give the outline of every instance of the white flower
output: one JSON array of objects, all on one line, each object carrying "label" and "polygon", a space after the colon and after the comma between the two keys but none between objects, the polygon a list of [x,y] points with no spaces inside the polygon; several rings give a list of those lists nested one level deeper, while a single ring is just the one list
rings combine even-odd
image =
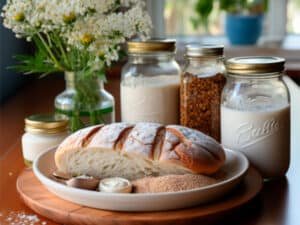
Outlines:
[{"label": "white flower", "polygon": [[[118,60],[119,45],[123,43],[130,38],[138,35],[144,38],[149,36],[152,28],[150,17],[140,6],[142,1],[138,1],[139,4],[121,12],[114,12],[110,14],[105,14],[97,13],[80,18],[75,21],[73,27],[67,32],[64,35],[70,45],[75,46],[80,49],[86,49],[96,56],[103,56],[107,65],[110,65],[112,61]],[[132,4],[136,1],[126,1],[126,5]]]},{"label": "white flower", "polygon": [[32,27],[26,22],[26,18],[28,18],[31,13],[32,9],[30,0],[24,0],[20,1],[16,0],[8,0],[7,4],[3,8],[2,16],[4,17],[3,25],[8,28],[12,30],[13,32],[17,34],[18,37],[25,35],[31,32]]},{"label": "white flower", "polygon": [[[76,48],[82,51],[88,51],[92,59],[91,66],[100,61],[110,65],[112,61],[116,61],[119,58],[120,44],[133,37],[139,36],[143,38],[149,37],[152,27],[150,18],[145,9],[145,2],[142,0],[8,0],[6,5],[3,7],[1,16],[4,17],[4,26],[10,29],[15,33],[17,37],[24,37],[29,41],[37,34],[41,34],[46,36],[51,39],[49,35],[54,33],[59,36],[65,46],[65,48],[68,52],[72,48]],[[93,66],[93,68],[99,68],[99,66]]]}]

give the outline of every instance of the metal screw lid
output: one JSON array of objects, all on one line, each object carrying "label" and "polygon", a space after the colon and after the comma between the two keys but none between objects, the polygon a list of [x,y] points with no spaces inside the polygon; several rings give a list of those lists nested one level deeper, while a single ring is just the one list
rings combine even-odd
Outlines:
[{"label": "metal screw lid", "polygon": [[188,44],[190,45],[186,45],[186,56],[191,57],[203,57],[208,56],[206,57],[215,56],[223,56],[224,48],[224,46],[222,45],[213,45],[205,44],[207,45],[193,44]]},{"label": "metal screw lid", "polygon": [[25,131],[30,133],[49,134],[55,134],[63,132],[68,130],[68,119],[64,116],[60,116],[48,114],[39,114],[35,115],[32,115],[26,118],[25,119]]},{"label": "metal screw lid", "polygon": [[227,72],[232,74],[245,75],[270,73],[281,72],[284,70],[285,59],[284,58],[268,56],[248,56],[244,57],[238,57],[232,58],[226,61],[225,64]]},{"label": "metal screw lid", "polygon": [[129,54],[130,53],[144,53],[163,52],[174,52],[176,48],[176,41],[172,39],[150,39],[146,41],[131,41],[127,42],[127,46]]}]

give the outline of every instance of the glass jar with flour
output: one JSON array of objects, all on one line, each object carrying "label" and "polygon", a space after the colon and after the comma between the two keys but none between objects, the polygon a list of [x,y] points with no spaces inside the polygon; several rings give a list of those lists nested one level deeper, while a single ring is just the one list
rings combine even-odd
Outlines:
[{"label": "glass jar with flour", "polygon": [[156,122],[164,124],[179,124],[179,96],[180,74],[180,68],[175,59],[175,40],[149,40],[145,42],[137,41],[128,42],[128,54],[129,56],[127,64],[122,68],[121,95],[121,113],[122,121],[134,123],[139,122]]},{"label": "glass jar with flour", "polygon": [[227,76],[227,82],[223,90],[222,96],[221,113],[221,141],[224,146],[230,149],[242,151],[248,158],[253,165],[260,171],[264,178],[271,178],[283,176],[287,171],[289,167],[290,153],[290,99],[287,87],[282,78],[285,59],[276,57],[239,57],[230,59],[226,62]]}]

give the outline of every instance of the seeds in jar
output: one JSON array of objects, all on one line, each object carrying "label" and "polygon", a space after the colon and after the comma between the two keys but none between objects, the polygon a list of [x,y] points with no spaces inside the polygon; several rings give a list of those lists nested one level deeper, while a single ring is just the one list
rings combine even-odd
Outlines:
[{"label": "seeds in jar", "polygon": [[221,94],[226,80],[223,74],[219,73],[214,76],[204,77],[198,77],[197,75],[185,72],[182,77],[180,94],[181,92],[180,109],[180,121],[181,125],[196,129],[220,141],[220,108]]}]

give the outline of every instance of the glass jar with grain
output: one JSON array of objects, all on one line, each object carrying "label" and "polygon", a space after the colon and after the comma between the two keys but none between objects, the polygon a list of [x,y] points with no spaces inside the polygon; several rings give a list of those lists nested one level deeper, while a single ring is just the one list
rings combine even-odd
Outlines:
[{"label": "glass jar with grain", "polygon": [[226,81],[224,74],[225,70],[223,52],[224,47],[221,45],[203,45],[194,44],[186,46],[186,64],[183,70],[181,79],[180,98],[180,123],[185,126],[196,129],[212,137],[218,141],[220,141],[220,111],[221,93]]}]

